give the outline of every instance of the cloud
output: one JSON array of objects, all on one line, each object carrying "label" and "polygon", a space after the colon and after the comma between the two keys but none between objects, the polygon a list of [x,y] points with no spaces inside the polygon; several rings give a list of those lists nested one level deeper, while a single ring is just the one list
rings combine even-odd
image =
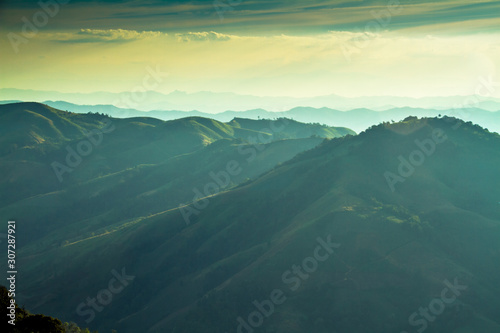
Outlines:
[{"label": "cloud", "polygon": [[148,39],[164,36],[168,34],[156,31],[143,31],[141,32],[133,30],[117,29],[80,29],[80,31],[73,33],[59,33],[49,34],[49,38],[54,41],[70,43],[85,43],[108,42],[125,42]]},{"label": "cloud", "polygon": [[[477,0],[472,1],[460,0],[433,1],[429,0],[321,0],[312,1],[300,0],[247,0],[243,1],[229,0],[182,0],[172,1],[154,0],[142,1],[116,0],[96,1],[73,0],[61,7],[59,14],[49,18],[50,31],[59,32],[77,31],[82,27],[98,29],[116,29],[116,27],[126,27],[131,31],[152,30],[168,32],[173,35],[180,32],[188,41],[201,40],[207,36],[192,36],[186,31],[216,31],[228,34],[238,34],[268,36],[284,33],[297,35],[325,33],[330,30],[345,31],[355,31],[364,30],[367,23],[374,21],[389,21],[385,29],[392,31],[415,28],[426,34],[435,32],[435,25],[446,24],[450,32],[473,33],[496,32],[500,31],[498,21],[499,1]],[[31,19],[35,13],[41,10],[36,0],[0,0],[0,28],[15,32],[19,34],[23,24],[21,17]],[[397,3],[401,4],[402,11],[388,18],[386,13]],[[84,42],[95,40],[96,35],[90,35]],[[110,39],[114,41],[125,41],[129,39]],[[473,25],[466,24],[470,20],[475,20]]]},{"label": "cloud", "polygon": [[182,42],[201,41],[228,41],[236,36],[227,35],[219,33],[212,31],[208,32],[194,32],[182,33],[176,34],[177,40]]},{"label": "cloud", "polygon": [[162,32],[148,31],[139,32],[134,30],[114,29],[103,30],[91,29],[81,29],[78,34],[80,35],[96,37],[96,38],[108,41],[111,40],[132,40],[148,38],[161,36]]},{"label": "cloud", "polygon": [[[244,94],[284,96],[314,96],[334,93],[349,96],[372,95],[428,96],[437,95],[473,95],[479,76],[488,77],[500,69],[500,33],[467,34],[449,34],[437,29],[432,33],[422,30],[383,30],[374,35],[361,30],[357,32],[331,29],[327,32],[316,34],[262,34],[230,32],[223,30],[200,29],[185,33],[156,36],[158,32],[142,32],[126,30],[78,30],[56,36],[53,32],[41,32],[29,42],[30,52],[6,53],[4,62],[9,64],[1,74],[10,87],[74,91],[128,91],[142,80],[147,66],[158,66],[171,74],[161,87],[161,91],[181,90],[191,92],[208,90],[217,91],[230,91]],[[95,42],[47,43],[53,39],[71,41],[87,39]],[[0,50],[9,48],[8,40],[0,40]],[[33,58],[43,54],[45,59]],[[138,41],[134,42],[116,42],[112,41]]]}]

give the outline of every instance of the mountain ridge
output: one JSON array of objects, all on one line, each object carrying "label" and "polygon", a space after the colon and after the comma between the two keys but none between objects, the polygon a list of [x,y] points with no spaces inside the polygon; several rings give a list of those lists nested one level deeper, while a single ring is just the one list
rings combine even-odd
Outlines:
[{"label": "mountain ridge", "polygon": [[0,92],[0,99],[9,100],[33,100],[40,102],[51,100],[60,100],[80,104],[88,104],[90,100],[92,104],[113,104],[128,108],[136,108],[144,111],[169,109],[185,111],[198,110],[209,113],[214,113],[229,110],[243,111],[250,109],[263,108],[274,112],[287,110],[301,106],[306,106],[319,108],[328,107],[343,110],[347,110],[364,107],[379,110],[385,110],[391,107],[412,107],[446,109],[450,109],[458,105],[468,104],[472,100],[476,107],[494,111],[500,110],[500,99],[493,97],[485,97],[477,95],[463,96],[441,96],[422,97],[378,96],[345,97],[333,94],[313,97],[283,97],[243,95],[232,93],[202,92],[187,93],[181,92],[173,92],[165,94],[154,91],[145,92],[149,98],[145,100],[137,101],[132,98],[130,102],[126,102],[122,99],[124,95],[129,96],[128,92],[116,93],[103,92],[89,93],[65,93],[4,88]]},{"label": "mountain ridge", "polygon": [[96,112],[108,114],[115,117],[122,118],[146,115],[164,120],[171,120],[191,116],[202,116],[225,122],[230,121],[234,118],[265,119],[273,119],[279,117],[287,117],[302,122],[311,122],[351,128],[357,132],[363,131],[374,124],[385,121],[399,121],[409,116],[432,117],[443,115],[460,118],[467,121],[471,121],[500,133],[500,107],[495,111],[484,110],[475,105],[470,108],[433,109],[406,107],[395,107],[385,110],[377,111],[366,108],[355,108],[344,111],[323,107],[316,108],[312,107],[295,107],[286,111],[268,111],[261,108],[242,111],[225,111],[217,113],[205,113],[198,111],[140,111],[132,109],[121,109],[110,105],[90,106],[84,106],[65,103],[47,102],[48,104],[60,109],[68,109],[79,113]]}]

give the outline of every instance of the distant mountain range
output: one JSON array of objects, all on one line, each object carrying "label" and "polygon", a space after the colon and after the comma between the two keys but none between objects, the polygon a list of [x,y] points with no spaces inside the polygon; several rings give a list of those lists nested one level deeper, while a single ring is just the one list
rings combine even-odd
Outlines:
[{"label": "distant mountain range", "polygon": [[265,97],[227,93],[202,92],[190,93],[176,91],[166,94],[153,91],[148,91],[140,94],[128,92],[114,93],[105,92],[83,93],[63,93],[52,91],[41,91],[22,89],[2,88],[0,92],[0,100],[11,100],[43,102],[48,100],[55,101],[63,101],[83,105],[112,105],[125,109],[135,109],[143,111],[159,110],[198,111],[208,113],[220,113],[228,110],[243,111],[254,109],[262,109],[274,112],[279,111],[286,111],[298,107],[327,108],[344,111],[363,108],[377,111],[408,107],[429,109],[446,110],[459,107],[466,104],[471,108],[477,108],[490,111],[500,111],[500,99],[491,97],[469,96],[458,96],[417,98],[390,96],[344,97],[332,94],[328,95],[308,98],[288,97]]},{"label": "distant mountain range", "polygon": [[478,124],[483,127],[500,134],[500,111],[492,112],[477,108],[473,108],[457,110],[446,110],[415,108],[395,108],[384,111],[377,111],[366,109],[356,109],[348,111],[342,111],[326,108],[299,107],[283,112],[272,112],[261,109],[242,111],[227,111],[215,114],[204,113],[197,111],[152,111],[146,112],[133,109],[123,109],[110,105],[78,105],[66,102],[45,101],[44,103],[52,107],[77,113],[83,113],[94,112],[103,113],[116,118],[143,117],[151,117],[166,120],[172,120],[187,117],[207,117],[223,122],[227,122],[235,118],[262,119],[272,119],[283,117],[306,123],[318,123],[330,126],[337,126],[346,127],[358,132],[364,131],[371,126],[382,122],[399,121],[409,116],[428,117],[436,117],[440,115],[446,115],[455,117]]},{"label": "distant mountain range", "polygon": [[[238,118],[225,122],[199,117],[167,121],[150,118],[117,119],[97,114],[78,114],[61,111],[39,103],[19,103],[0,106],[0,217],[17,220],[19,274],[16,301],[32,312],[39,312],[107,333],[114,329],[121,333],[219,333],[223,332],[352,333],[420,332],[433,333],[500,333],[500,208],[500,135],[454,117],[409,118],[393,123],[376,124],[356,136],[350,129],[300,123],[289,119],[253,120]],[[7,271],[6,260],[0,263],[0,269]]]}]

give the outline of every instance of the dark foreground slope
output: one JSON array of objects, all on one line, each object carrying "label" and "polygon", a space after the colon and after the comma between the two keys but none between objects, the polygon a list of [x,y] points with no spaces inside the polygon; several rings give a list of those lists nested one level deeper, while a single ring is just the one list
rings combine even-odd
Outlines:
[{"label": "dark foreground slope", "polygon": [[130,221],[119,228],[79,241],[40,251],[31,248],[20,252],[23,274],[19,281],[23,288],[23,301],[39,311],[104,331],[114,328],[121,332],[312,332],[322,333],[415,332],[485,333],[500,332],[500,267],[500,185],[500,136],[455,119],[408,119],[403,122],[376,126],[357,136],[330,140],[278,166],[255,180],[212,197],[200,198],[190,205]]},{"label": "dark foreground slope", "polygon": [[[18,306],[13,299],[13,294],[11,294],[7,288],[0,286],[0,314],[4,319],[0,324],[1,332],[18,333],[31,333],[35,332],[60,333],[92,333],[87,329],[82,329],[74,323],[62,323],[59,319],[39,314],[32,314],[28,311]],[[94,333],[98,333],[96,330]]]}]

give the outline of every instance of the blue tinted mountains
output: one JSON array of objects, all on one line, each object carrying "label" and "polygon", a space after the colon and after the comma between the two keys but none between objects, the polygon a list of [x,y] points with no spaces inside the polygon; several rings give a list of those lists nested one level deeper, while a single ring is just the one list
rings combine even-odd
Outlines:
[{"label": "blue tinted mountains", "polygon": [[[208,117],[224,122],[230,121],[235,117],[254,119],[284,117],[291,118],[301,122],[316,122],[333,126],[341,126],[350,128],[357,132],[363,131],[373,124],[385,121],[399,121],[409,116],[436,117],[440,114],[458,118],[478,124],[493,131],[500,132],[500,99],[491,97],[496,83],[483,80],[476,91],[479,95],[417,98],[386,96],[374,96],[350,98],[336,95],[321,96],[310,98],[276,97],[261,97],[228,93],[218,93],[206,92],[188,93],[177,91],[165,94],[152,91],[146,92],[139,100],[129,93],[112,93],[102,92],[85,94],[81,93],[65,93],[4,88],[0,90],[0,103],[19,101],[38,101],[58,109],[79,113],[97,112],[120,118],[148,116],[164,120],[170,120],[192,116]],[[141,113],[149,110],[147,114]]]},{"label": "blue tinted mountains", "polygon": [[121,108],[131,108],[141,110],[172,110],[189,111],[196,110],[207,113],[217,113],[223,110],[245,111],[251,109],[264,109],[272,112],[289,110],[296,107],[307,106],[315,108],[326,107],[344,111],[361,108],[366,108],[378,111],[404,107],[445,110],[453,108],[459,105],[468,104],[469,107],[478,108],[490,111],[500,111],[500,99],[490,96],[495,90],[496,83],[484,79],[478,82],[478,89],[470,92],[481,95],[413,98],[408,97],[386,96],[346,97],[333,94],[329,95],[305,98],[293,97],[267,97],[226,93],[202,92],[188,93],[180,91],[174,91],[168,94],[164,94],[153,91],[148,91],[139,98],[135,98],[130,92],[114,93],[105,92],[83,93],[63,93],[51,91],[42,91],[6,88],[0,89],[0,100],[35,101],[39,102],[48,101],[64,101],[82,105],[115,105]]},{"label": "blue tinted mountains", "polygon": [[432,117],[443,115],[460,118],[480,125],[492,131],[500,132],[500,104],[493,105],[491,109],[481,109],[482,104],[474,104],[466,108],[427,108],[405,107],[391,107],[381,110],[374,110],[374,105],[364,108],[358,108],[341,111],[336,109],[322,107],[318,108],[308,107],[296,107],[287,111],[277,111],[273,112],[262,109],[258,109],[242,111],[227,111],[213,114],[196,111],[139,111],[135,109],[124,109],[109,105],[80,105],[64,102],[45,101],[46,104],[59,109],[79,113],[95,112],[107,114],[113,117],[121,118],[146,116],[166,120],[171,120],[190,116],[207,117],[226,123],[236,117],[252,119],[284,117],[307,123],[313,122],[333,126],[341,126],[350,128],[357,132],[363,131],[374,124],[389,121],[399,121],[409,116]]},{"label": "blue tinted mountains", "polygon": [[[19,265],[25,270],[19,281],[24,288],[19,301],[32,310],[103,331],[134,332],[357,332],[500,332],[500,291],[498,287],[500,251],[500,172],[500,136],[477,125],[449,117],[420,118],[410,117],[398,122],[376,124],[358,135],[336,135],[337,128],[302,124],[286,119],[252,121],[242,118],[225,123],[203,118],[190,118],[166,122],[149,118],[116,119],[100,115],[66,113],[38,104],[16,104],[0,110],[10,117],[1,122],[1,131],[15,137],[2,144],[4,170],[11,170],[0,187],[15,196],[4,196],[0,215],[17,220],[23,239],[19,253]],[[76,151],[83,140],[99,142],[101,131],[102,141],[59,183],[50,165],[55,161],[65,164],[69,146]],[[103,291],[118,274],[126,287],[106,298]],[[15,132],[17,126],[30,131]]]}]

